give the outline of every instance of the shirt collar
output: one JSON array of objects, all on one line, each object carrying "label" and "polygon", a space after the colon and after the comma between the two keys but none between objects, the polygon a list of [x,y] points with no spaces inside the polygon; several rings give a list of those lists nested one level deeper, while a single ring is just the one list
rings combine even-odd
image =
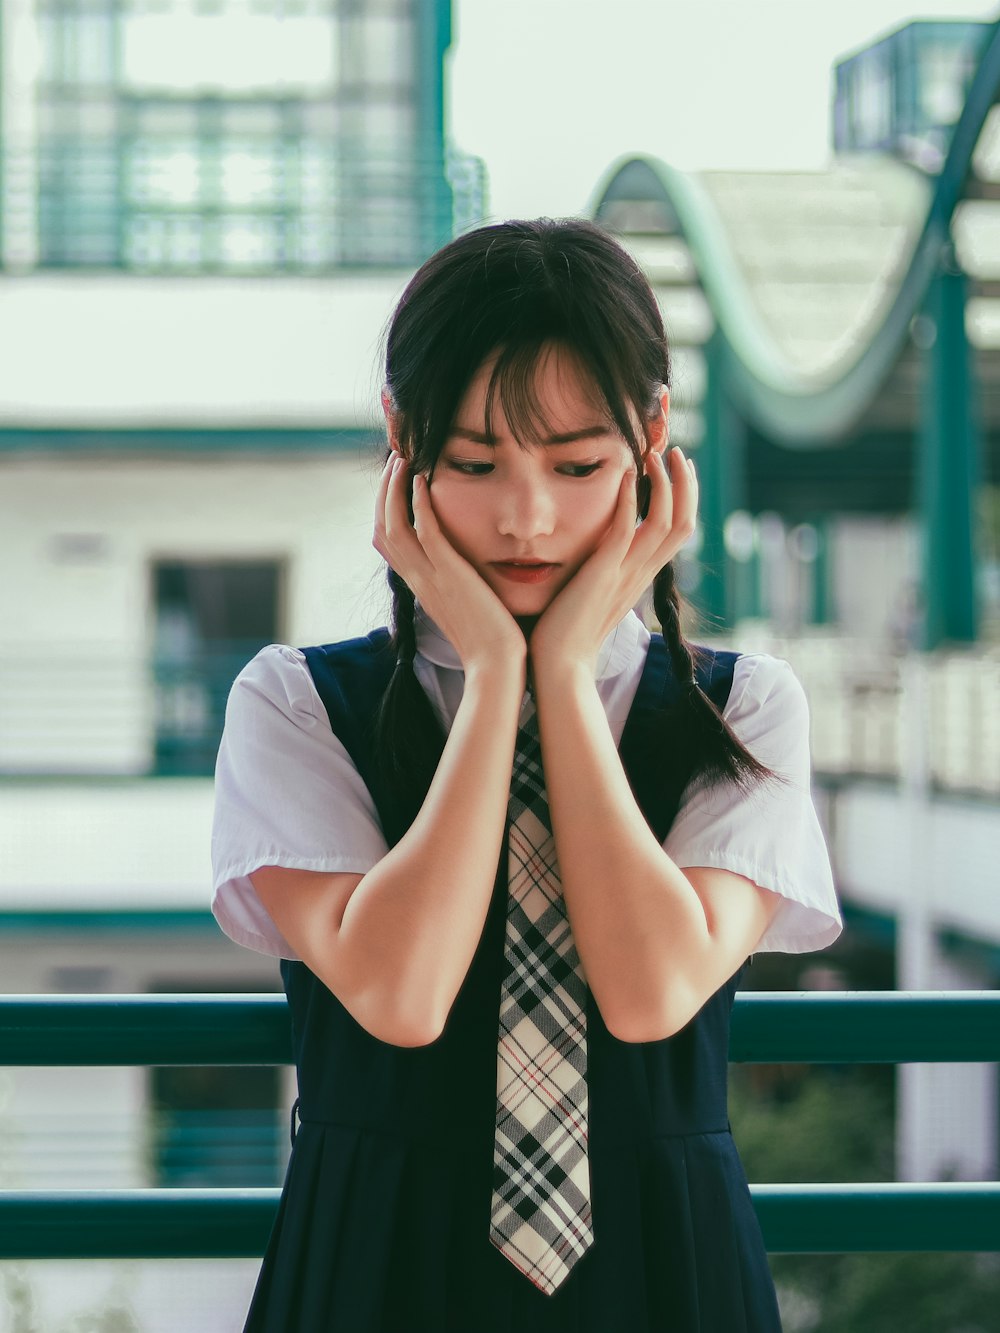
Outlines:
[{"label": "shirt collar", "polygon": [[[621,674],[639,650],[648,646],[650,634],[646,626],[634,610],[630,610],[606,637],[598,654],[595,679],[600,680]],[[461,661],[454,647],[418,602],[415,608],[415,628],[416,648],[419,655],[437,667],[462,671]]]}]

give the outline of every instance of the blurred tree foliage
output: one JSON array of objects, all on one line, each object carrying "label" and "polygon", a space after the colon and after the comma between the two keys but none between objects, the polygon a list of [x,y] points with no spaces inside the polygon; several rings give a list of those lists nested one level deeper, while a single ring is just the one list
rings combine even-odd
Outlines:
[{"label": "blurred tree foliage", "polygon": [[[730,1109],[733,1131],[751,1183],[877,1182],[894,1180],[895,1073],[893,1067],[871,1066],[732,1065],[730,1072]],[[779,1295],[785,1333],[997,1333],[1000,1328],[1000,1256],[942,1252],[841,1255],[773,1255],[770,1261]],[[756,956],[743,981],[742,989],[783,990],[828,986],[834,989],[881,989],[893,986],[891,955],[880,943],[848,931],[839,943],[817,960],[775,954]]]},{"label": "blurred tree foliage", "polygon": [[[750,1180],[756,1183],[865,1182],[893,1179],[893,1116],[892,1071],[879,1068],[768,1066],[732,1067],[730,1105],[734,1133]],[[1000,1325],[1000,1256],[947,1253],[884,1253],[849,1255],[773,1255],[770,1262],[778,1290],[785,1333],[983,1333],[996,1333]]]}]

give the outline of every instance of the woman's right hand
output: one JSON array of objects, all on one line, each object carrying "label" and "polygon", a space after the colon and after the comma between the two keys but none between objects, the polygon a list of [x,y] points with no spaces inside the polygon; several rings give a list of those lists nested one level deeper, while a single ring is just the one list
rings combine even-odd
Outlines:
[{"label": "woman's right hand", "polygon": [[373,545],[411,589],[420,604],[457,651],[466,673],[476,668],[519,665],[526,672],[527,642],[517,622],[478,572],[454,548],[441,529],[433,509],[425,476],[416,476],[412,490],[413,522],[408,508],[410,465],[395,449],[384,467],[377,496]]}]

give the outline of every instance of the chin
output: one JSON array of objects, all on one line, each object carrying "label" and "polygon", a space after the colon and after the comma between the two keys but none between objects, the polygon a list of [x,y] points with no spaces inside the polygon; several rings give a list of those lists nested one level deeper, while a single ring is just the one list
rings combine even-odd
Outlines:
[{"label": "chin", "polygon": [[528,589],[512,595],[509,589],[500,590],[494,589],[507,610],[515,617],[534,616],[540,616],[553,599],[554,594],[542,593]]}]

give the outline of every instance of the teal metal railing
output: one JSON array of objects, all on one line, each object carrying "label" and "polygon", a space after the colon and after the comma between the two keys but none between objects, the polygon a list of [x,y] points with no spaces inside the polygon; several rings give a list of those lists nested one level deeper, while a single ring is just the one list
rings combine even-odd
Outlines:
[{"label": "teal metal railing", "polygon": [[[292,1059],[287,1006],[282,995],[61,996],[0,996],[0,1065],[67,1066],[286,1064]],[[734,1008],[730,1056],[739,1063],[816,1063],[991,1062],[1000,1059],[1000,992],[741,993]],[[274,1189],[0,1191],[0,1258],[258,1257],[263,1251],[280,1193]],[[1000,1250],[1000,1182],[930,1184],[756,1185],[751,1194],[771,1253]]]}]

